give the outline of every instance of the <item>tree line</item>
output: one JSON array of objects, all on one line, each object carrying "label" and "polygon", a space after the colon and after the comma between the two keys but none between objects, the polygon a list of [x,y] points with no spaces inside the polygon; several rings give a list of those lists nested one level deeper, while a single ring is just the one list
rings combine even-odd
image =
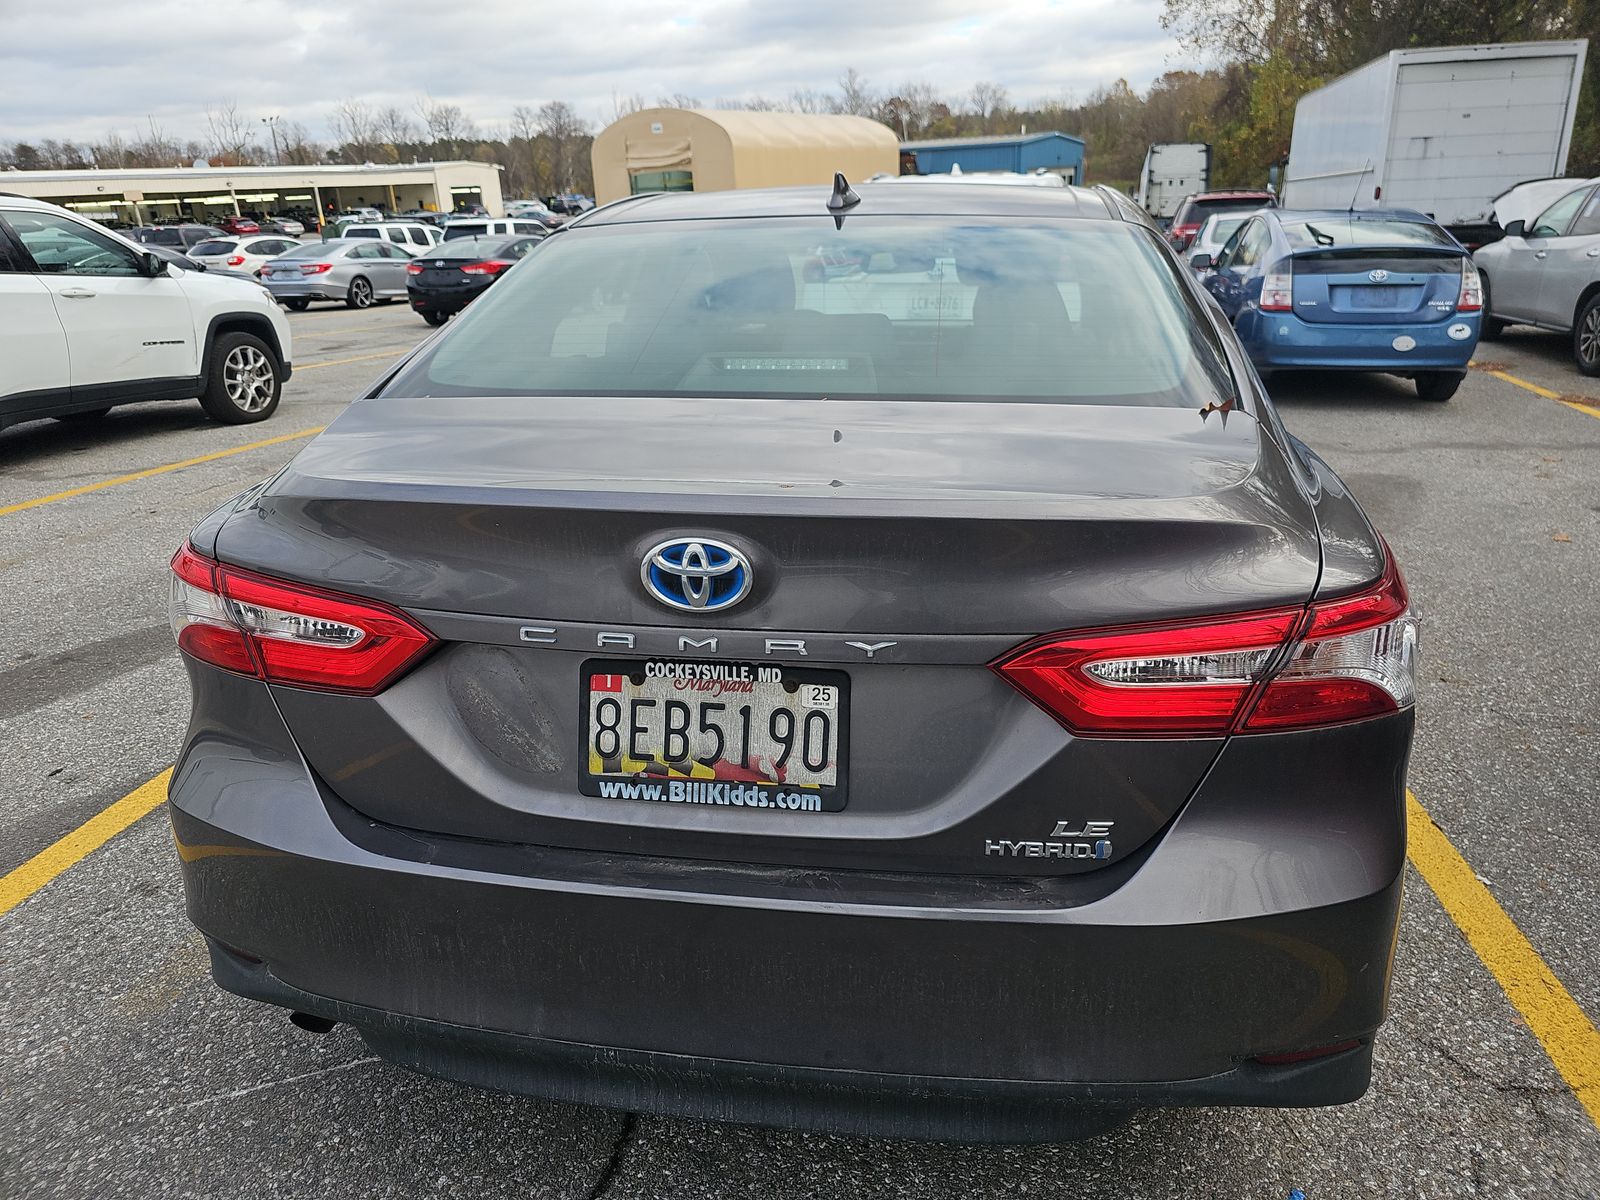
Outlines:
[{"label": "tree line", "polygon": [[[921,79],[879,88],[855,68],[846,69],[831,91],[795,90],[783,96],[722,97],[614,95],[601,123],[650,106],[855,114],[880,121],[905,140],[1059,130],[1087,141],[1087,178],[1126,187],[1134,184],[1150,142],[1211,142],[1214,186],[1261,186],[1287,155],[1295,103],[1304,93],[1391,50],[1412,47],[1600,35],[1600,0],[1184,0],[1164,0],[1162,24],[1199,66],[1168,71],[1140,92],[1122,78],[1078,98],[1069,93],[1019,103],[1001,83],[983,82],[955,95]],[[567,101],[516,105],[505,123],[480,123],[460,106],[423,95],[409,109],[347,98],[326,114],[327,141],[318,141],[301,122],[251,119],[232,101],[207,108],[202,135],[177,138],[152,119],[138,135],[109,134],[96,141],[0,142],[0,169],[64,169],[186,165],[202,158],[218,165],[349,163],[466,159],[502,164],[507,197],[593,191],[589,152],[595,125]],[[1600,48],[1598,43],[1589,56],[1567,171],[1574,176],[1600,175]]]}]

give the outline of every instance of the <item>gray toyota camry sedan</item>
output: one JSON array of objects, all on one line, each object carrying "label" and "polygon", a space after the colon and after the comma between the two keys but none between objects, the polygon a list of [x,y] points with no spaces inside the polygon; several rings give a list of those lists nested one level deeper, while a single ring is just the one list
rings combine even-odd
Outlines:
[{"label": "gray toyota camry sedan", "polygon": [[632,197],[576,218],[340,416],[283,470],[201,522],[172,560],[172,620],[193,686],[193,716],[169,797],[189,907],[223,989],[290,1010],[304,1029],[346,1021],[385,1059],[452,1080],[544,1097],[745,1122],[953,1139],[1053,1139],[1087,1133],[1142,1105],[1326,1106],[1361,1096],[1384,1013],[1399,914],[1417,626],[1397,564],[1358,503],[1321,458],[1286,432],[1224,319],[1150,225],[1109,190],[846,185]]}]

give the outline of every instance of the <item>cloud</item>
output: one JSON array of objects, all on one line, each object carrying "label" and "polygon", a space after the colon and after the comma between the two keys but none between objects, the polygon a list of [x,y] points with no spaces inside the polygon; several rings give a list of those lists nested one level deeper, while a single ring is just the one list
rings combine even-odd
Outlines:
[{"label": "cloud", "polygon": [[45,18],[20,15],[21,4],[0,0],[0,79],[6,79],[8,117],[0,136],[18,140],[58,137],[93,140],[111,131],[136,134],[151,117],[175,137],[201,136],[207,107],[234,101],[241,115],[298,120],[323,139],[332,105],[348,95],[412,110],[419,95],[459,105],[483,126],[504,126],[514,105],[566,99],[598,127],[611,117],[616,96],[688,94],[704,99],[784,96],[796,89],[832,92],[845,68],[855,67],[878,92],[925,80],[953,99],[981,80],[999,83],[1016,102],[1078,95],[1123,76],[1137,88],[1184,60],[1159,26],[1161,0],[948,0],[594,0],[584,6],[550,8],[516,0],[477,0],[465,9],[442,7],[434,0],[387,0],[381,7],[304,5],[300,0],[252,0],[248,24],[216,19],[177,0],[74,0],[71,37],[45,38]]}]

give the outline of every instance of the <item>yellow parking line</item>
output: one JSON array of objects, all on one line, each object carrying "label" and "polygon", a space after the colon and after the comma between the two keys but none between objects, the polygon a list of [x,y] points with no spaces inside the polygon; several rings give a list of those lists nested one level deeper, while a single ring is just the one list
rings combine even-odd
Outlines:
[{"label": "yellow parking line", "polygon": [[295,371],[298,372],[351,363],[396,357],[409,352],[411,346],[398,350],[325,361],[295,367]]},{"label": "yellow parking line", "polygon": [[1543,1046],[1552,1063],[1600,1128],[1600,1032],[1412,793],[1407,791],[1408,857]]},{"label": "yellow parking line", "polygon": [[243,453],[310,437],[322,431],[326,426],[318,426],[167,464],[111,478],[0,508],[0,517],[112,487],[164,474]]},{"label": "yellow parking line", "polygon": [[165,797],[172,770],[168,769],[114,803],[0,879],[0,916],[7,912],[157,807]]},{"label": "yellow parking line", "polygon": [[[119,476],[6,506],[0,507],[0,517],[108,488],[183,469],[243,453],[310,437],[322,432],[327,426],[318,426]],[[297,372],[357,362],[397,357],[409,349],[311,363],[296,367]]]},{"label": "yellow parking line", "polygon": [[1522,379],[1504,370],[1488,370],[1487,374],[1547,399],[1553,400],[1581,413],[1600,419],[1600,398],[1592,402],[1585,400],[1573,400],[1555,391]]}]

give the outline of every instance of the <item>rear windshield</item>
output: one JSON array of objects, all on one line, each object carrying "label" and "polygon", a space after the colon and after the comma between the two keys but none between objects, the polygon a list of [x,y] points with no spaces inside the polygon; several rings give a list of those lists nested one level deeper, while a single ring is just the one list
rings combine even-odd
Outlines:
[{"label": "rear windshield", "polygon": [[146,243],[167,246],[180,246],[184,245],[182,229],[175,227],[159,227],[144,231],[141,235],[141,241]]},{"label": "rear windshield", "polygon": [[443,240],[448,241],[464,238],[473,238],[483,236],[489,232],[489,225],[485,222],[468,222],[464,223],[452,223],[446,226],[443,231]]},{"label": "rear windshield", "polygon": [[1282,220],[1280,224],[1290,245],[1296,249],[1374,246],[1420,246],[1456,248],[1457,244],[1447,232],[1435,225],[1414,221],[1362,219],[1336,216]]},{"label": "rear windshield", "polygon": [[199,243],[192,248],[190,254],[198,256],[219,255],[233,252],[238,243],[232,240],[207,240]]},{"label": "rear windshield", "polygon": [[1273,202],[1270,198],[1258,197],[1233,197],[1208,200],[1191,201],[1184,219],[1190,223],[1202,223],[1207,215],[1218,212],[1240,210],[1252,210],[1264,207],[1271,207]]},{"label": "rear windshield", "polygon": [[337,254],[340,248],[336,246],[330,246],[326,243],[311,242],[299,245],[278,256],[280,258],[313,258],[328,257]]},{"label": "rear windshield", "polygon": [[381,234],[378,229],[371,227],[362,228],[358,227],[351,227],[341,231],[341,236],[348,238],[380,238]]},{"label": "rear windshield", "polygon": [[442,244],[428,249],[419,256],[424,258],[465,259],[473,259],[488,256],[498,252],[518,239],[500,236],[474,239],[459,238],[448,244]]},{"label": "rear windshield", "polygon": [[1232,394],[1226,370],[1196,308],[1145,228],[1111,222],[1005,223],[994,219],[856,216],[839,229],[813,218],[648,223],[586,229],[556,237],[473,306],[450,333],[405,369],[385,391],[393,395],[607,395],[1021,400],[1199,408]]},{"label": "rear windshield", "polygon": [[1226,242],[1243,223],[1246,218],[1241,217],[1215,220],[1211,222],[1205,235],[1208,241],[1220,244]]}]

